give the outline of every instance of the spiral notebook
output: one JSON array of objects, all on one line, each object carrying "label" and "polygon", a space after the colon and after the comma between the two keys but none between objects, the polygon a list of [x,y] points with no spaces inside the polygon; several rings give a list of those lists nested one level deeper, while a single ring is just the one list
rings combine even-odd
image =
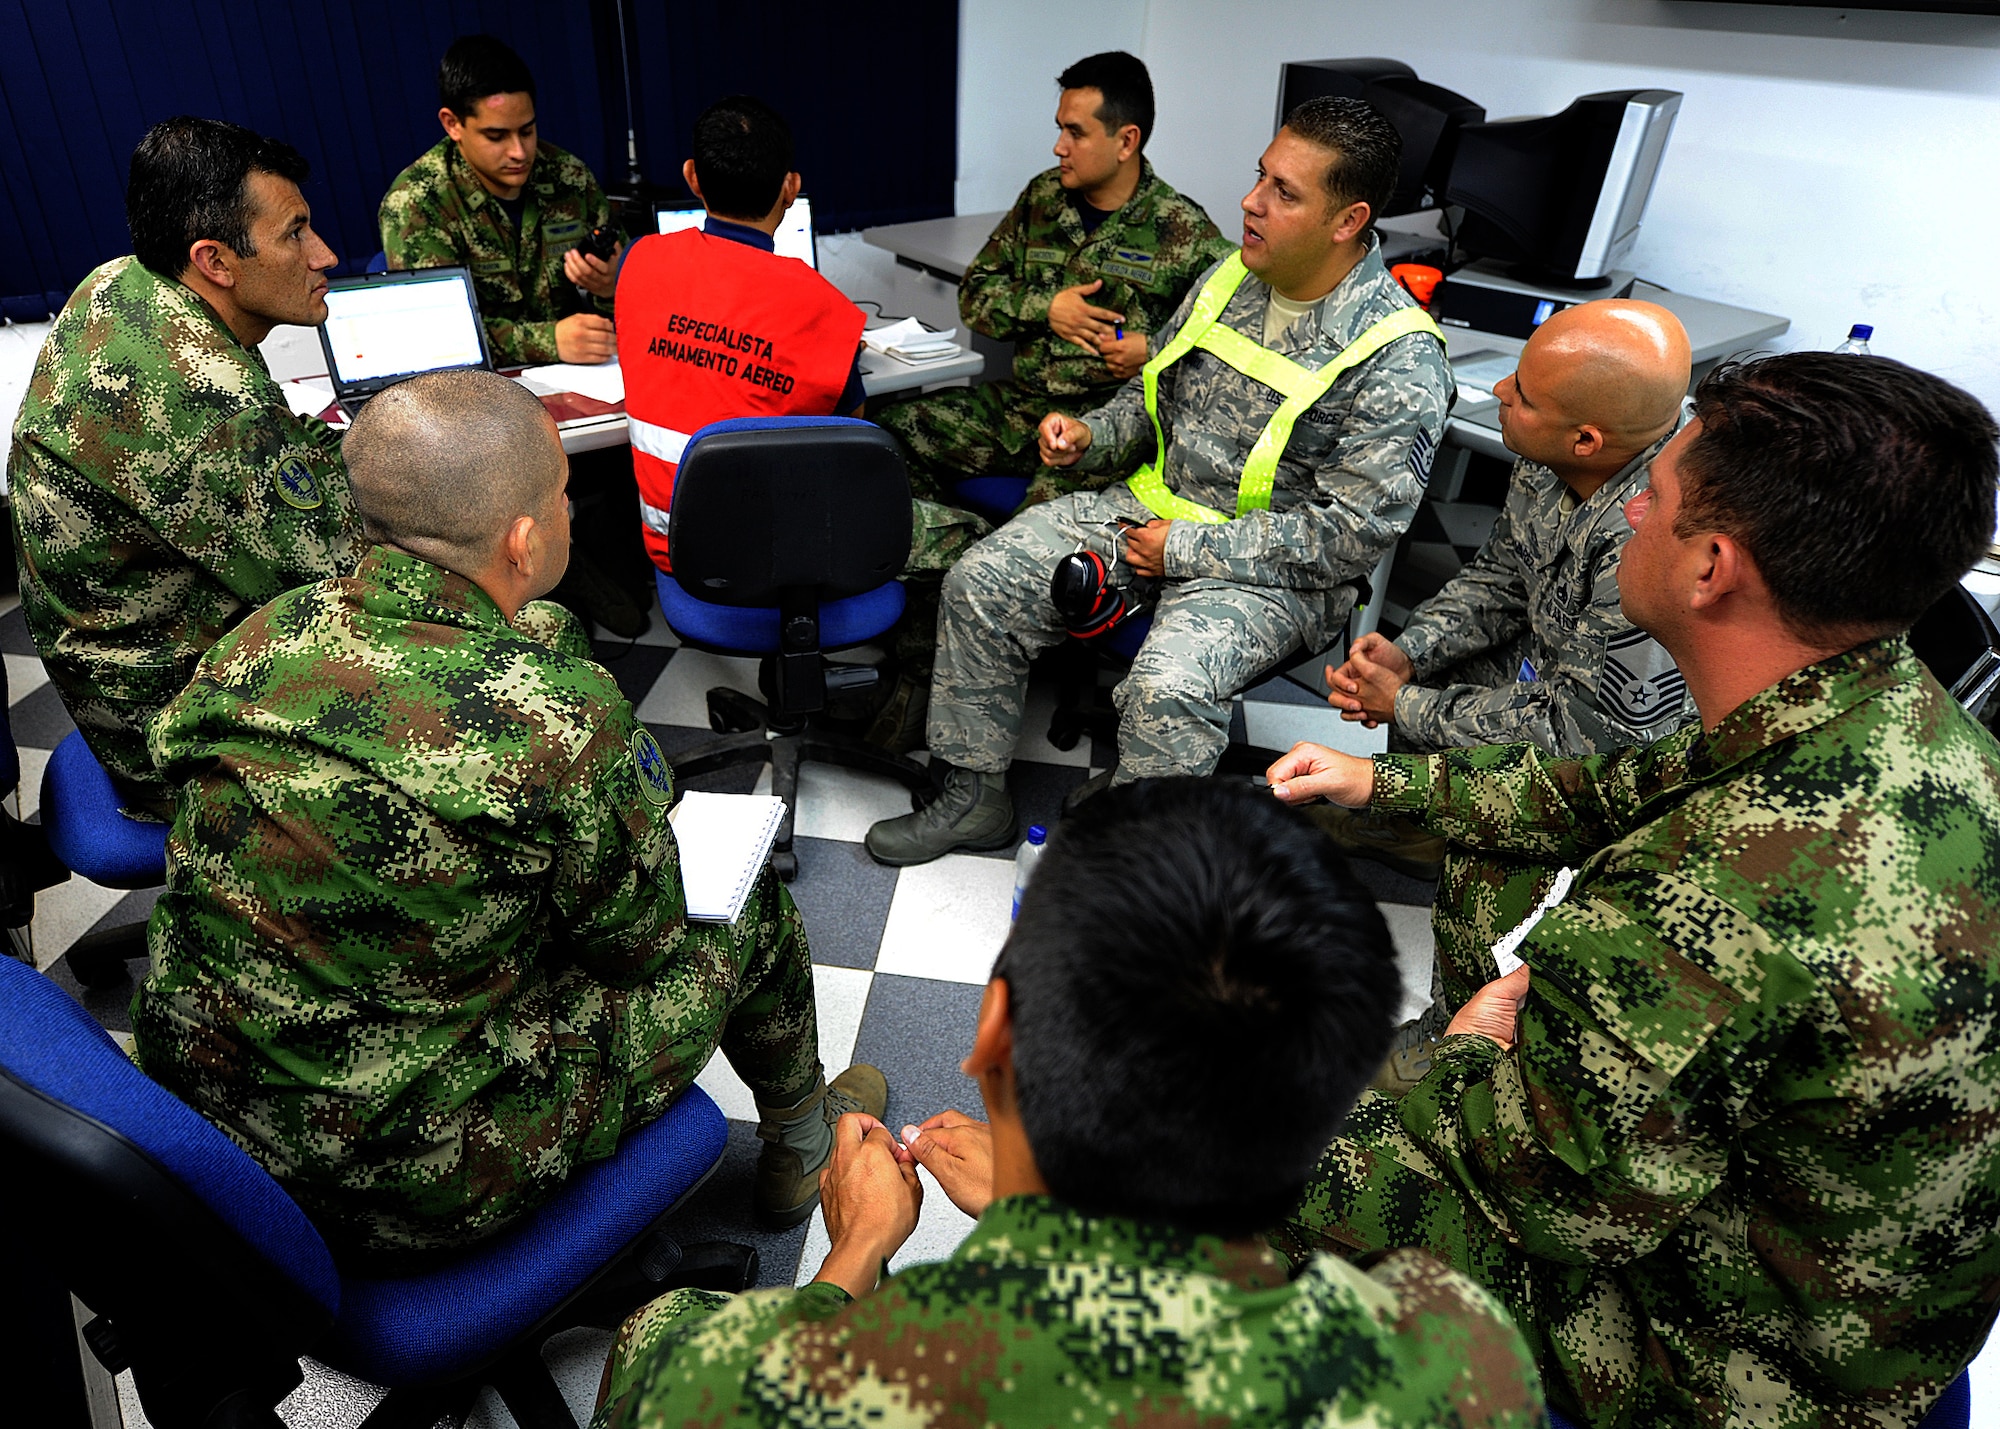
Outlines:
[{"label": "spiral notebook", "polygon": [[688,920],[703,922],[732,923],[740,916],[765,866],[785,813],[785,802],[775,796],[720,794],[689,790],[668,816],[678,847]]}]

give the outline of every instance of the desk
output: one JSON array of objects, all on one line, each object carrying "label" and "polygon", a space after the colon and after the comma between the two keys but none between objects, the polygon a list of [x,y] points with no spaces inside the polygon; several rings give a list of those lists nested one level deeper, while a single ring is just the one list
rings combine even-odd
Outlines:
[{"label": "desk", "polygon": [[921,269],[949,283],[959,283],[967,268],[1007,212],[1002,211],[911,222],[864,229],[861,236],[867,244],[890,251],[904,265]]}]

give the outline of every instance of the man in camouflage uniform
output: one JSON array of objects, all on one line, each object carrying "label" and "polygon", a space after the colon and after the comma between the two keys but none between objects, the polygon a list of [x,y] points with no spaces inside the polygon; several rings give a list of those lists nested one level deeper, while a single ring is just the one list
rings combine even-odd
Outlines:
[{"label": "man in camouflage uniform", "polygon": [[[1419,1252],[1395,1251],[1365,1270],[1316,1254],[1295,1280],[1255,1233],[1278,1215],[1316,1156],[1315,1130],[1336,1126],[1383,1045],[1399,986],[1385,924],[1336,851],[1249,787],[1183,779],[1125,787],[1094,801],[1060,829],[1036,875],[984,996],[966,1070],[978,1079],[990,1124],[947,1111],[904,1130],[901,1145],[873,1118],[843,1119],[824,1201],[832,1247],[813,1284],[734,1299],[683,1290],[628,1319],[613,1350],[594,1429],[739,1422],[835,1429],[873,1424],[1092,1425],[1530,1425],[1540,1422],[1538,1384],[1516,1333],[1470,1282]],[[922,1198],[916,1163],[978,1224],[952,1257],[876,1279],[915,1225]],[[1255,1105],[1284,1109],[1246,1136],[1242,1113]]]},{"label": "man in camouflage uniform", "polygon": [[[1015,818],[1004,780],[1019,732],[1030,658],[1066,637],[1065,621],[1050,599],[1050,571],[1063,556],[1083,548],[1100,554],[1120,587],[1137,577],[1165,577],[1150,633],[1114,696],[1121,713],[1116,783],[1153,775],[1211,772],[1225,747],[1232,695],[1290,653],[1331,643],[1353,609],[1355,585],[1411,523],[1445,420],[1450,386],[1440,337],[1382,265],[1370,219],[1391,191],[1401,148],[1394,129],[1361,100],[1323,100],[1299,107],[1265,153],[1246,209],[1244,253],[1218,266],[1161,333],[1162,353],[1109,404],[1080,421],[1051,413],[1040,428],[1044,460],[1124,475],[1150,459],[1129,482],[1037,505],[973,548],[946,577],[928,729],[930,751],[948,767],[943,794],[919,813],[875,824],[866,841],[873,857],[892,866],[922,862],[956,848],[995,849],[1013,840]],[[1176,336],[1195,313],[1205,314],[1201,343],[1182,352]]]},{"label": "man in camouflage uniform", "polygon": [[560,576],[568,551],[564,461],[551,419],[527,391],[490,372],[456,371],[420,376],[373,399],[346,438],[356,500],[376,544],[351,577],[299,588],[257,612],[211,650],[192,684],[151,726],[151,749],[165,776],[181,783],[165,892],[149,928],[154,968],[134,999],[134,1047],[145,1070],[217,1123],[287,1186],[340,1252],[388,1265],[483,1238],[547,1198],[580,1164],[611,1155],[623,1133],[651,1121],[688,1087],[719,1045],[755,1094],[764,1119],[755,1206],[774,1225],[809,1215],[837,1113],[885,1106],[881,1073],[854,1067],[828,1088],[820,1072],[809,952],[796,908],[768,872],[736,924],[689,923],[667,811],[674,789],[661,751],[562,607],[536,601]]},{"label": "man in camouflage uniform", "polygon": [[[1527,741],[1548,753],[1576,756],[1645,744],[1671,733],[1694,718],[1683,680],[1658,640],[1629,624],[1618,607],[1617,555],[1631,531],[1622,509],[1645,485],[1649,461],[1677,429],[1691,363],[1685,331],[1669,311],[1649,303],[1603,300],[1567,309],[1538,328],[1520,355],[1519,370],[1496,385],[1502,438],[1518,456],[1505,506],[1485,545],[1440,592],[1417,607],[1394,643],[1373,632],[1356,641],[1344,665],[1328,672],[1331,702],[1349,719],[1391,724],[1390,748],[1419,754],[1479,744]],[[1348,853],[1380,860],[1413,878],[1438,879],[1444,841],[1411,823],[1322,806],[1314,815]]]},{"label": "man in camouflage uniform", "polygon": [[130,812],[165,817],[173,794],[157,774],[145,744],[146,722],[185,686],[204,650],[249,612],[292,586],[347,572],[363,550],[335,434],[319,420],[294,416],[256,347],[278,323],[315,325],[326,320],[324,272],[338,260],[315,233],[299,188],[309,169],[296,150],[231,124],[179,116],[154,126],[133,153],[126,203],[136,256],[111,261],[89,274],[56,319],[39,356],[15,425],[7,472],[25,618],[52,683]]},{"label": "man in camouflage uniform", "polygon": [[1232,249],[1203,209],[1161,181],[1141,152],[1155,125],[1153,92],[1145,65],[1130,54],[1111,52],[1080,60],[1059,76],[1057,166],[1030,181],[960,280],[959,309],[968,326],[997,340],[1016,343],[1011,380],[913,397],[873,415],[906,446],[915,494],[949,503],[955,483],[968,475],[1035,477],[1030,502],[1110,481],[1110,471],[1075,480],[1068,471],[1042,466],[1036,436],[1038,422],[1052,410],[1075,416],[1100,405],[1145,363],[1150,335],[1159,332],[1196,278]]},{"label": "man in camouflage uniform", "polygon": [[[439,70],[440,120],[447,135],[396,177],[381,202],[377,222],[390,271],[459,265],[470,269],[493,360],[500,368],[552,363],[599,363],[616,354],[611,311],[617,264],[573,250],[593,228],[609,224],[609,204],[584,161],[538,138],[532,74],[511,48],[488,35],[463,36],[448,50]],[[587,307],[577,295],[578,285],[591,295]]]},{"label": "man in camouflage uniform", "polygon": [[1415,815],[1507,876],[1540,866],[1548,912],[1494,948],[1522,911],[1489,903],[1478,917],[1436,920],[1447,968],[1484,963],[1426,1077],[1403,1098],[1364,1097],[1277,1240],[1295,1258],[1420,1244],[1471,1274],[1506,1302],[1536,1351],[1554,1406],[1595,1425],[1915,1425],[1985,1340],[1999,1283],[2000,974],[1991,930],[2000,923],[2000,749],[1912,655],[1905,631],[1985,550],[1994,525],[1996,425],[1977,401],[1940,380],[1882,359],[1801,352],[1716,371],[1700,384],[1693,421],[1655,460],[1618,573],[1627,617],[1666,642],[1693,693],[1702,722],[1645,749],[1563,760],[1522,745],[1361,761],[1303,744],[1270,771],[1277,794]]}]

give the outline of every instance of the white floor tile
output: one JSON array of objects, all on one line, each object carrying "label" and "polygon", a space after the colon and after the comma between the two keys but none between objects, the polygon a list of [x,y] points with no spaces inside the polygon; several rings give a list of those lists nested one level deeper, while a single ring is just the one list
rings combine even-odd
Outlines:
[{"label": "white floor tile", "polygon": [[9,702],[17,701],[49,681],[47,673],[41,661],[37,657],[11,654],[5,654],[0,660],[4,660],[8,698]]},{"label": "white floor tile", "polygon": [[[873,974],[866,970],[817,965],[813,967],[821,1059],[830,1079],[850,1065]],[[696,1081],[714,1100],[729,1120],[758,1121],[753,1094],[730,1067],[726,1058],[718,1053],[707,1065]]]},{"label": "white floor tile", "polygon": [[1315,742],[1340,751],[1364,757],[1387,751],[1387,727],[1369,730],[1362,723],[1345,721],[1334,708],[1261,701],[1244,701],[1245,729],[1251,744],[1284,752],[1300,741]]},{"label": "white floor tile", "polygon": [[[891,1261],[891,1270],[949,1258],[976,1223],[952,1204],[928,1172],[918,1169],[925,1190],[917,1229]],[[831,1246],[823,1215],[815,1214],[810,1222],[800,1259],[796,1285],[806,1285],[816,1276]]]},{"label": "white floor tile", "polygon": [[1074,750],[1061,751],[1048,742],[1047,733],[1056,702],[1056,691],[1049,685],[1037,684],[1030,687],[1025,705],[1022,728],[1014,755],[1015,759],[1063,766],[1089,768],[1092,742],[1087,738],[1080,739]]},{"label": "white floor tile", "polygon": [[1013,866],[1010,860],[954,854],[900,872],[877,959],[877,972],[983,985],[1011,926]]},{"label": "white floor tile", "polygon": [[808,762],[800,770],[798,807],[795,813],[795,835],[860,842],[873,822],[911,813],[910,791],[886,776],[860,772],[836,765]]},{"label": "white floor tile", "polygon": [[39,809],[39,793],[44,772],[52,752],[28,748],[19,748],[20,778],[18,789],[19,800],[18,817],[24,820],[31,818]]},{"label": "white floor tile", "polygon": [[126,895],[126,891],[103,887],[80,877],[73,876],[66,881],[37,893],[32,927],[37,967],[46,969]]},{"label": "white floor tile", "polygon": [[1430,1005],[1434,950],[1434,940],[1430,909],[1396,904],[1381,904],[1381,908],[1395,947],[1404,988],[1403,1002],[1397,1018],[1398,1024],[1414,1020]]},{"label": "white floor tile", "polygon": [[756,659],[718,655],[705,651],[686,649],[678,652],[636,710],[641,721],[708,729],[706,691],[714,686],[728,686],[754,697],[758,696]]}]

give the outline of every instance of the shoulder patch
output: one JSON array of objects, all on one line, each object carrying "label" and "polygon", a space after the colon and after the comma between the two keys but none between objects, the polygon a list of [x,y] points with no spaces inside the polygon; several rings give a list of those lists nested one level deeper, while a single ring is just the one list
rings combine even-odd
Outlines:
[{"label": "shoulder patch", "polygon": [[276,469],[273,478],[280,497],[289,505],[297,509],[308,510],[320,507],[323,503],[323,498],[314,473],[303,459],[296,457],[286,458]]},{"label": "shoulder patch", "polygon": [[1682,706],[1687,685],[1668,651],[1649,633],[1635,628],[1608,642],[1597,690],[1599,706],[1630,725],[1644,727],[1673,713]]},{"label": "shoulder patch", "polygon": [[670,802],[672,795],[672,777],[670,768],[652,733],[642,726],[631,736],[630,745],[642,793],[647,800],[656,807],[664,807]]}]

